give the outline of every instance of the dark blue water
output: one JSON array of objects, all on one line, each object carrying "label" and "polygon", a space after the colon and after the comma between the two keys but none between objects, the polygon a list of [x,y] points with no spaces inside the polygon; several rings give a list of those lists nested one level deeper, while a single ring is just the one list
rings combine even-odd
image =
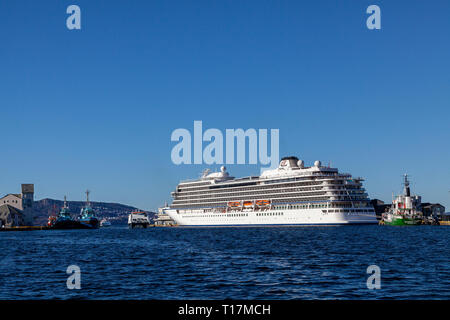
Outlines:
[{"label": "dark blue water", "polygon": [[[344,226],[340,227],[235,228],[155,228],[136,230],[121,229],[15,232],[0,232],[0,299],[223,299],[227,298],[238,299],[450,299],[449,227],[443,226],[398,227],[376,226]],[[81,290],[69,290],[66,286],[68,265],[78,265],[81,270]],[[381,290],[369,290],[366,285],[368,265],[378,265],[381,270]]]}]

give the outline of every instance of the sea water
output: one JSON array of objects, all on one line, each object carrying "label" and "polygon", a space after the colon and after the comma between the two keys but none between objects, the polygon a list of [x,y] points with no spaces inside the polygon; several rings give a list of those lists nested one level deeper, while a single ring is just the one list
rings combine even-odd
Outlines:
[{"label": "sea water", "polygon": [[[382,226],[332,226],[326,227],[201,228],[167,228],[131,229],[116,227],[94,230],[57,230],[18,232],[0,232],[0,299],[263,299],[450,299],[449,226],[396,227]],[[71,275],[66,273],[68,267],[74,265],[80,268],[80,289],[68,289],[67,280]],[[380,271],[380,289],[369,289],[367,267],[377,265]]]}]

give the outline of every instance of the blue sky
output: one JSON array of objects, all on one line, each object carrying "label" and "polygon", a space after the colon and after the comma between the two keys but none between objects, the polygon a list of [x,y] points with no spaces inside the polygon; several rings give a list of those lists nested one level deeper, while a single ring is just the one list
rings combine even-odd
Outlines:
[{"label": "blue sky", "polygon": [[[223,131],[228,128],[275,128],[280,130],[280,155],[296,155],[308,164],[318,159],[363,178],[370,197],[390,200],[393,191],[400,192],[403,172],[411,174],[413,192],[421,194],[424,201],[442,203],[450,210],[450,131],[449,127],[450,109],[450,1],[444,1],[233,1],[228,0],[164,1],[120,1],[76,0],[28,1],[0,1],[0,75],[1,163],[0,194],[20,191],[20,183],[36,183],[36,199],[49,197],[61,199],[66,193],[70,200],[81,200],[86,187],[92,190],[92,200],[124,203],[151,210],[170,200],[170,194],[180,179],[197,177],[206,165],[173,165],[170,156],[172,146],[169,135],[177,128],[193,129],[193,120],[202,120],[204,128],[217,128]],[[73,3],[81,7],[82,29],[70,31],[66,27],[66,8]],[[365,9],[373,3],[381,7],[381,30],[367,30]],[[259,165],[228,165],[234,176],[259,174]]]}]

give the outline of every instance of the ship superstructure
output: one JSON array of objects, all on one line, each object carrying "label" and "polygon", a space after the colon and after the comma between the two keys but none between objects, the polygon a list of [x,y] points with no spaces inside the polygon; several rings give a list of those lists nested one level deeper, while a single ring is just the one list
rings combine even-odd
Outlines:
[{"label": "ship superstructure", "polygon": [[382,219],[383,223],[389,225],[421,225],[423,218],[423,214],[421,210],[421,197],[416,195],[411,195],[410,187],[410,183],[408,179],[408,175],[406,173],[404,176],[404,193],[398,196],[394,199],[390,209],[387,213],[383,214]]},{"label": "ship superstructure", "polygon": [[163,210],[179,225],[204,226],[257,225],[362,224],[368,224],[377,223],[374,209],[362,184],[363,178],[353,178],[349,173],[338,173],[338,169],[324,166],[317,160],[312,167],[306,167],[303,161],[295,157],[285,157],[280,162],[277,169],[264,171],[260,176],[253,176],[241,178],[235,178],[229,175],[224,166],[217,172],[211,173],[206,170],[200,179],[180,182],[172,194],[173,200],[172,204]]},{"label": "ship superstructure", "polygon": [[99,220],[96,216],[96,214],[91,205],[89,198],[90,191],[88,189],[86,192],[86,206],[81,209],[80,215],[78,220],[83,227],[91,229],[95,229],[99,228],[99,224],[100,224]]}]

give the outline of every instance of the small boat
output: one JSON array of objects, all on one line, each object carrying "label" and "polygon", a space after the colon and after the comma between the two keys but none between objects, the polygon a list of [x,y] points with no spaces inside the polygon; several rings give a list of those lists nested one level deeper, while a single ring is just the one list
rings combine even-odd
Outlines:
[{"label": "small boat", "polygon": [[388,211],[382,215],[382,223],[386,225],[396,226],[417,225],[422,224],[423,218],[423,214],[420,209],[421,205],[421,200],[420,196],[411,196],[408,177],[405,173],[404,182],[404,194],[396,197],[393,201],[392,205]]},{"label": "small boat", "polygon": [[128,224],[130,228],[146,228],[150,225],[150,221],[148,216],[146,212],[142,211],[136,211],[131,213],[130,213],[128,217]]},{"label": "small boat", "polygon": [[90,191],[88,190],[86,191],[87,199],[86,206],[81,209],[80,217],[79,215],[78,221],[81,225],[82,228],[89,229],[95,229],[99,228],[100,224],[95,212],[90,205],[89,196]]},{"label": "small boat", "polygon": [[111,222],[109,221],[105,218],[101,220],[100,223],[100,227],[109,227],[111,226]]}]

